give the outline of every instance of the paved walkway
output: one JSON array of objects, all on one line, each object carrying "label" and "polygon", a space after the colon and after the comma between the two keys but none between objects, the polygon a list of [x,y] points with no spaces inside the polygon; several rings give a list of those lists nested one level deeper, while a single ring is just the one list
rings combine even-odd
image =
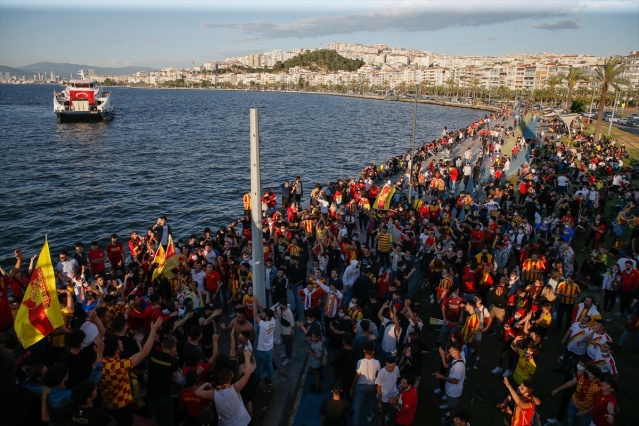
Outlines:
[{"label": "paved walkway", "polygon": [[[311,393],[310,391],[313,380],[305,366],[300,373],[298,385],[292,387],[297,388],[296,399],[290,409],[295,413],[289,421],[289,425],[296,426],[321,426],[321,417],[318,412],[323,401],[331,396],[330,388],[334,379],[328,375],[328,367],[324,367],[324,378],[321,383],[323,390],[319,393]],[[525,118],[525,125],[516,127],[513,137],[509,137],[502,149],[502,153],[510,155],[517,138],[521,138],[522,132],[525,137],[537,138],[538,121],[533,121],[530,115]],[[472,165],[476,161],[481,145],[479,138],[473,139],[469,138],[456,146],[451,153],[452,159],[459,155],[463,156],[464,151],[470,146],[473,152]],[[529,153],[520,152],[516,160],[511,160],[510,176],[516,173],[519,167],[529,160]],[[484,161],[484,176],[489,176],[490,161]],[[513,118],[509,118],[504,124],[506,128],[513,125]],[[472,178],[465,189],[472,193],[473,189]],[[296,356],[304,356],[300,353],[305,346],[296,349]],[[368,424],[378,424],[377,416]],[[362,423],[366,423],[366,416],[362,416]],[[459,184],[456,193],[462,191]],[[292,386],[291,380],[286,385]],[[503,124],[499,120],[497,124]],[[270,410],[273,404],[269,405]]]}]

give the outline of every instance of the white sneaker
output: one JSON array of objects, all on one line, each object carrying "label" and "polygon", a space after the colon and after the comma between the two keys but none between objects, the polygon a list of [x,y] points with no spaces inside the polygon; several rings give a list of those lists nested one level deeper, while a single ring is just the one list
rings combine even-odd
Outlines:
[{"label": "white sneaker", "polygon": [[282,343],[280,339],[274,339],[273,342],[274,345],[281,345],[281,343]]},{"label": "white sneaker", "polygon": [[445,410],[449,409],[449,406],[446,404],[442,404],[444,405],[440,405],[439,408],[443,410]]},{"label": "white sneaker", "polygon": [[285,359],[282,364],[282,366],[286,366],[290,364],[291,360],[290,362],[290,359]]},{"label": "white sneaker", "polygon": [[443,391],[442,390],[441,388],[438,388],[434,390],[434,393],[438,395],[439,394]]},{"label": "white sneaker", "polygon": [[371,413],[371,414],[367,416],[367,420],[369,423],[372,422],[372,421],[374,417],[374,413]]},{"label": "white sneaker", "polygon": [[492,374],[498,374],[502,372],[503,371],[501,367],[499,366],[495,367],[492,371],[491,370]]},{"label": "white sneaker", "polygon": [[557,425],[561,424],[557,419],[553,418],[549,419],[547,419],[546,422],[547,425]]},{"label": "white sneaker", "polygon": [[508,369],[503,373],[503,377],[510,377],[511,373],[512,372]]},{"label": "white sneaker", "polygon": [[447,401],[447,397],[448,396],[444,395],[441,397],[442,401]]}]

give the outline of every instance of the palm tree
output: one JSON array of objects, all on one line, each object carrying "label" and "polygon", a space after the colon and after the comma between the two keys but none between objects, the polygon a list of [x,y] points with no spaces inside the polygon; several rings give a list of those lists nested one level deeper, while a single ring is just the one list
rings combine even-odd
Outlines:
[{"label": "palm tree", "polygon": [[571,104],[572,96],[572,92],[574,88],[578,83],[587,79],[584,70],[580,68],[571,67],[569,73],[563,79],[566,83],[568,87],[567,99],[565,108],[567,113],[569,113]]},{"label": "palm tree", "polygon": [[[554,75],[553,77],[549,78],[546,82],[547,85],[549,89],[549,96],[547,101],[550,101],[551,97],[554,101],[555,87],[561,84],[563,80],[563,76],[559,75]],[[551,101],[551,105],[552,107],[552,103]]]},{"label": "palm tree", "polygon": [[597,141],[600,141],[601,137],[600,132],[605,106],[607,94],[610,88],[617,90],[621,90],[621,86],[629,85],[629,82],[623,77],[624,69],[620,57],[612,57],[605,60],[603,66],[596,68],[595,81],[600,85],[600,91],[598,113],[597,123],[595,129],[595,136]]}]

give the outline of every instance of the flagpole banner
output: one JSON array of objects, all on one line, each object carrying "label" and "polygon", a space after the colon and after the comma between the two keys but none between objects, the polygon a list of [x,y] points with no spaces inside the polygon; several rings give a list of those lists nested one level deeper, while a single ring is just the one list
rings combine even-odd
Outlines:
[{"label": "flagpole banner", "polygon": [[17,313],[14,326],[16,333],[24,348],[28,347],[38,342],[60,326],[65,325],[58,299],[55,282],[55,275],[51,260],[48,241],[45,241],[34,270],[31,276],[25,295]]},{"label": "flagpole banner", "polygon": [[390,210],[390,202],[395,192],[395,188],[389,185],[385,185],[376,199],[374,203],[373,208],[379,210]]},{"label": "flagpole banner", "polygon": [[153,263],[156,263],[158,265],[153,272],[152,276],[152,280],[154,280],[161,275],[164,269],[165,262],[166,258],[166,254],[164,249],[162,245],[160,244],[158,249],[157,249],[155,257]]},{"label": "flagpole banner", "polygon": [[179,266],[179,256],[175,249],[171,234],[169,235],[166,253],[165,254],[165,259],[163,267],[163,274],[166,278],[171,276],[171,271]]}]

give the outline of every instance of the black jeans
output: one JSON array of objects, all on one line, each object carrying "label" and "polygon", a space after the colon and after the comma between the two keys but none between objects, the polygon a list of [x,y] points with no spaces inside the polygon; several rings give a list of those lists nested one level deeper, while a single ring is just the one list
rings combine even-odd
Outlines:
[{"label": "black jeans", "polygon": [[604,296],[603,307],[606,312],[610,312],[613,308],[616,302],[616,299],[618,292],[610,290],[604,290]]},{"label": "black jeans", "polygon": [[281,334],[282,341],[284,345],[285,348],[286,358],[290,360],[292,356],[292,349],[293,335],[287,335]]}]

